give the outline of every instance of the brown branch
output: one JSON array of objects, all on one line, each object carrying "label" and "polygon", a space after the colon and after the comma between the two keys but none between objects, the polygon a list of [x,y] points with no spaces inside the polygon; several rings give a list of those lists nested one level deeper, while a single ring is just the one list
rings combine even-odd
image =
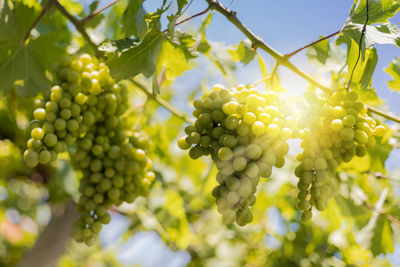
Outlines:
[{"label": "brown branch", "polygon": [[320,39],[315,41],[300,48],[292,52],[285,55],[285,57],[287,60],[289,59],[301,51],[316,44],[332,37],[340,33],[341,32],[340,30],[338,31],[333,33]]},{"label": "brown branch", "polygon": [[83,25],[85,24],[94,17],[100,13],[107,9],[115,4],[121,0],[115,0],[104,7],[96,10],[94,11],[86,17],[84,18],[80,21],[81,25]]},{"label": "brown branch", "polygon": [[66,244],[70,238],[73,223],[76,219],[78,215],[75,204],[71,201],[64,207],[56,209],[53,212],[52,217],[49,223],[40,234],[38,239],[33,247],[26,253],[17,267],[51,267],[56,265],[57,261],[64,252]]},{"label": "brown branch", "polygon": [[394,217],[393,216],[375,208],[373,205],[364,201],[362,204],[366,207],[373,212],[377,212],[380,215],[384,217],[390,221],[398,225],[400,225],[400,220]]},{"label": "brown branch", "polygon": [[45,6],[43,8],[40,14],[39,15],[28,30],[24,37],[23,42],[24,43],[26,42],[30,35],[32,30],[36,27],[40,20],[49,9],[53,3],[52,0],[49,0]]},{"label": "brown branch", "polygon": [[193,123],[193,122],[189,116],[178,110],[169,103],[157,95],[155,95],[144,86],[144,85],[137,81],[133,79],[130,80],[142,91],[147,95],[149,99],[152,99],[169,111],[174,115],[180,119],[185,121],[189,123]]},{"label": "brown branch", "polygon": [[[264,40],[257,36],[240,21],[237,17],[236,13],[223,5],[217,0],[205,0],[209,5],[210,9],[215,10],[223,15],[238,29],[252,42],[252,47],[255,49],[259,48],[263,50],[272,56],[279,64],[284,66],[288,68],[311,84],[315,86],[328,93],[332,93],[332,90],[328,87],[322,84],[316,80],[308,74],[304,72],[294,65],[282,54],[274,49],[264,41]],[[381,116],[387,119],[400,123],[400,119],[390,114],[384,112],[372,107],[368,106],[368,110]]]},{"label": "brown branch", "polygon": [[78,19],[67,11],[57,0],[52,0],[54,4],[61,13],[74,25],[77,31],[81,34],[92,49],[94,50],[97,57],[102,57],[103,55],[101,51],[99,51],[97,45],[92,41],[90,37],[81,23],[79,19]]},{"label": "brown branch", "polygon": [[[187,18],[180,21],[175,24],[175,26],[177,26],[186,22],[194,18],[202,15],[207,13],[210,9],[210,6],[209,5],[206,9]],[[164,33],[168,31],[168,29],[166,29],[163,31]]]}]

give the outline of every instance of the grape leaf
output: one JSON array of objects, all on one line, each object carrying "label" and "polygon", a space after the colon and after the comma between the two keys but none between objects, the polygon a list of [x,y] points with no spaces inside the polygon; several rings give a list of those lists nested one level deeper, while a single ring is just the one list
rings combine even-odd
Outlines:
[{"label": "grape leaf", "polygon": [[376,224],[373,230],[373,235],[371,241],[371,249],[372,253],[376,256],[382,253],[390,253],[394,251],[392,236],[393,231],[392,230],[388,220],[382,216],[378,216]]},{"label": "grape leaf", "polygon": [[316,60],[321,63],[324,64],[325,64],[327,59],[329,56],[329,40],[327,39],[325,40],[320,42],[308,48],[306,54],[309,60]]},{"label": "grape leaf", "polygon": [[362,57],[357,61],[358,56],[359,52],[359,46],[357,42],[352,39],[348,52],[347,56],[348,72],[348,79],[349,79],[355,65],[357,63],[356,68],[355,66],[354,73],[352,79],[352,83],[356,84],[360,83],[361,88],[366,88],[370,85],[373,73],[375,69],[377,63],[378,57],[377,52],[375,48],[371,49],[366,49],[364,58]]},{"label": "grape leaf", "polygon": [[[370,0],[369,3],[369,17],[368,24],[383,23],[387,22],[391,18],[400,10],[400,0]],[[351,22],[356,23],[364,24],[366,19],[366,5],[365,1],[361,1],[358,7],[355,11],[351,18]]]},{"label": "grape leaf", "polygon": [[18,93],[22,96],[33,96],[42,91],[49,89],[49,85],[45,73],[45,68],[32,52],[35,42],[25,45],[22,41],[28,26],[23,22],[30,23],[34,16],[34,9],[19,3],[15,5],[13,10],[10,9],[7,1],[0,0],[0,6],[1,10],[0,17],[0,46],[2,49],[2,53],[0,53],[0,87],[3,93],[8,93],[14,85]]},{"label": "grape leaf", "polygon": [[256,51],[252,48],[250,43],[241,41],[239,45],[235,45],[234,44],[233,49],[229,49],[227,50],[231,56],[234,61],[237,61],[241,62],[245,65],[249,64],[254,58],[256,54]]},{"label": "grape leaf", "polygon": [[384,140],[384,138],[377,138],[376,145],[372,148],[369,149],[369,153],[371,157],[371,166],[370,170],[372,171],[381,172],[385,172],[385,162],[393,149],[393,145],[390,144],[388,139]]},{"label": "grape leaf", "polygon": [[389,67],[385,69],[386,72],[393,77],[393,80],[387,82],[389,87],[393,90],[399,91],[400,93],[400,59],[399,57],[395,57],[390,63]]},{"label": "grape leaf", "polygon": [[183,72],[190,69],[190,66],[184,52],[182,48],[173,43],[168,39],[164,38],[161,45],[161,50],[159,58],[157,64],[157,69],[158,73],[162,73],[163,69],[164,76],[167,81],[172,81],[178,76],[182,75]]},{"label": "grape leaf", "polygon": [[126,78],[134,77],[141,73],[147,77],[151,77],[156,69],[156,63],[161,47],[161,34],[159,22],[157,27],[153,27],[151,31],[142,40],[132,47],[127,49],[121,53],[113,53],[107,60],[107,65],[109,66],[111,75],[117,80],[128,79]]},{"label": "grape leaf", "polygon": [[[367,48],[371,48],[375,43],[380,44],[391,44],[400,47],[400,30],[395,24],[391,23],[386,23],[373,26],[367,26],[366,28],[365,37],[363,41],[363,47]],[[343,29],[342,34],[348,36],[357,42],[359,42],[363,25],[359,24],[350,23]]]},{"label": "grape leaf", "polygon": [[352,199],[349,199],[344,197],[339,194],[335,195],[335,197],[337,204],[338,208],[339,207],[341,212],[344,216],[349,217],[355,220],[356,225],[361,229],[363,227],[368,223],[369,219],[370,218],[366,216],[366,213],[365,208],[359,205],[356,205]]},{"label": "grape leaf", "polygon": [[139,39],[140,35],[144,21],[144,20],[146,13],[145,8],[144,10],[143,4],[144,0],[132,0],[128,2],[128,5],[122,17],[122,29],[125,34],[126,38],[133,35]]},{"label": "grape leaf", "polygon": [[188,4],[188,0],[177,0],[178,10],[178,14],[180,14],[184,6]]},{"label": "grape leaf", "polygon": [[44,75],[45,71],[41,64],[39,63],[31,52],[28,46],[23,46],[18,48],[11,54],[7,60],[0,64],[0,86],[5,94],[9,92],[14,84],[16,83],[16,88],[19,95],[24,96],[33,96],[37,94],[37,92],[44,91],[49,89],[49,85],[48,81]]}]

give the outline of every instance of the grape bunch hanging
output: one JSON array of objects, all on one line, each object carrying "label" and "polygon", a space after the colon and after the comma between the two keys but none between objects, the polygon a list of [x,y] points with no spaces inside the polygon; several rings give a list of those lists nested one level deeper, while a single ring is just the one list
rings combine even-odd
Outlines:
[{"label": "grape bunch hanging", "polygon": [[67,148],[77,144],[77,149],[71,155],[74,166],[82,172],[83,177],[80,181],[79,190],[81,194],[78,205],[79,217],[73,227],[72,235],[75,240],[90,245],[94,243],[103,224],[107,224],[110,220],[110,216],[106,211],[114,204],[118,205],[125,201],[129,203],[134,201],[137,196],[141,195],[146,196],[150,185],[155,176],[150,170],[151,162],[147,155],[149,139],[137,132],[125,132],[125,124],[121,116],[127,110],[127,89],[123,86],[116,83],[109,73],[108,67],[103,63],[99,63],[86,54],[82,54],[78,59],[68,56],[63,57],[60,63],[55,64],[53,70],[57,79],[49,93],[45,95],[44,101],[36,101],[37,107],[34,111],[34,120],[31,124],[30,138],[27,143],[27,148],[24,154],[24,160],[28,166],[33,167],[56,160],[58,153],[66,152]]},{"label": "grape bunch hanging", "polygon": [[178,140],[178,146],[182,149],[189,149],[190,158],[196,159],[204,155],[210,155],[218,170],[216,179],[219,184],[213,191],[213,195],[216,199],[218,212],[222,214],[222,219],[225,224],[236,223],[242,226],[251,222],[253,218],[250,207],[255,204],[256,199],[255,194],[261,177],[270,177],[273,166],[282,167],[285,161],[284,157],[288,151],[286,140],[290,138],[292,134],[290,122],[294,122],[290,115],[286,121],[285,116],[278,108],[278,95],[272,91],[261,93],[256,89],[242,86],[232,89],[226,89],[220,85],[214,85],[212,92],[206,93],[199,99],[194,101],[195,110],[193,114],[196,119],[195,123],[186,127],[184,132],[188,135]]},{"label": "grape bunch hanging", "polygon": [[375,145],[375,136],[382,136],[385,131],[384,126],[377,126],[376,121],[372,118],[368,116],[366,107],[362,102],[358,101],[358,94],[353,91],[347,91],[343,89],[335,92],[327,99],[317,96],[314,92],[308,91],[305,94],[307,105],[306,111],[298,121],[298,128],[300,128],[300,135],[303,140],[301,145],[304,151],[296,157],[301,163],[295,168],[295,175],[300,178],[297,186],[300,191],[298,194],[298,209],[302,211],[301,219],[304,221],[310,220],[312,216],[312,206],[321,211],[326,209],[327,201],[335,187],[335,177],[338,166],[343,162],[350,162],[355,156],[362,157],[367,154],[367,149]]}]

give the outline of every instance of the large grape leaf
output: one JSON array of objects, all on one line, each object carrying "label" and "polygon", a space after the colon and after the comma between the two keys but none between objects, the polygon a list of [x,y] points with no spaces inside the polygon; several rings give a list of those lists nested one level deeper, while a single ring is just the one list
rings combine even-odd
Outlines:
[{"label": "large grape leaf", "polygon": [[22,96],[33,96],[42,91],[49,90],[49,85],[48,81],[44,75],[45,71],[41,64],[38,62],[28,46],[22,46],[15,50],[6,61],[4,61],[0,67],[0,88],[4,93],[8,93],[12,88],[15,85],[18,94]]},{"label": "large grape leaf", "polygon": [[390,225],[388,220],[384,217],[383,216],[379,216],[377,220],[376,224],[373,230],[373,235],[371,241],[371,249],[372,253],[376,256],[382,253],[390,253],[394,251],[394,249],[392,237],[393,231]]},{"label": "large grape leaf", "polygon": [[120,80],[130,78],[142,73],[145,77],[151,77],[156,70],[156,62],[160,51],[162,39],[162,34],[159,23],[157,27],[152,27],[152,30],[139,42],[121,53],[111,53],[107,61],[107,65],[109,66],[111,75],[117,80]]},{"label": "large grape leaf", "polygon": [[375,48],[365,50],[365,55],[363,59],[361,56],[357,63],[357,59],[359,54],[359,46],[357,42],[352,38],[348,52],[347,56],[348,72],[348,77],[349,79],[354,68],[353,78],[352,76],[352,82],[356,84],[360,83],[362,88],[366,88],[370,85],[373,74],[377,63],[378,57],[377,52]]},{"label": "large grape leaf", "polygon": [[128,5],[122,17],[122,29],[126,36],[128,37],[133,35],[138,38],[139,38],[143,25],[146,12],[143,6],[143,4],[144,0],[130,0],[132,1],[128,1]]},{"label": "large grape leaf", "polygon": [[190,69],[190,66],[184,52],[181,47],[172,42],[168,38],[164,38],[161,45],[161,50],[160,55],[158,59],[157,66],[157,72],[162,73],[167,81],[172,81],[178,76],[182,75],[183,72]]},{"label": "large grape leaf", "polygon": [[[375,43],[380,44],[391,44],[400,47],[400,30],[395,24],[391,23],[383,23],[385,24],[380,24],[373,26],[369,26],[371,25],[366,26],[366,30],[363,42],[363,48],[371,48]],[[361,24],[350,23],[343,29],[342,34],[345,36],[347,36],[356,41],[359,42],[363,25]]]},{"label": "large grape leaf", "polygon": [[389,67],[385,69],[386,72],[393,77],[393,80],[387,82],[389,87],[393,90],[400,91],[400,59],[399,57],[395,57],[390,63]]},{"label": "large grape leaf", "polygon": [[254,58],[257,53],[256,52],[251,46],[249,43],[241,41],[238,45],[234,45],[232,48],[227,50],[231,56],[234,61],[242,62],[245,65],[249,64]]},{"label": "large grape leaf", "polygon": [[0,89],[3,93],[7,93],[15,86],[18,93],[23,96],[32,96],[41,91],[47,90],[49,86],[45,73],[45,69],[34,53],[32,53],[33,49],[31,44],[24,44],[23,39],[28,28],[34,17],[34,9],[26,6],[20,3],[16,4],[12,11],[6,0],[0,0],[0,45],[1,49],[0,56]]},{"label": "large grape leaf", "polygon": [[[391,18],[400,10],[400,0],[369,0],[369,17],[368,24],[383,23],[387,22]],[[359,2],[359,5],[355,11],[351,18],[351,22],[356,23],[364,24],[366,19],[366,1],[362,0],[361,2],[356,0],[355,3]]]}]

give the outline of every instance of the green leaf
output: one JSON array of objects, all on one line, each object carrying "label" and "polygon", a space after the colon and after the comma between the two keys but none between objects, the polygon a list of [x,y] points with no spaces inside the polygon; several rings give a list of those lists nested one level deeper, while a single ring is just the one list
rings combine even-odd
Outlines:
[{"label": "green leaf", "polygon": [[188,4],[188,0],[177,0],[178,9],[178,13],[180,14],[184,6],[186,6]]},{"label": "green leaf", "polygon": [[27,46],[22,46],[14,51],[5,62],[0,65],[0,87],[6,94],[11,90],[12,86],[16,85],[16,89],[19,95],[24,96],[33,96],[42,91],[49,90],[49,83],[45,76],[45,71],[41,64],[36,59]]},{"label": "green leaf", "polygon": [[393,90],[399,91],[400,93],[400,59],[399,57],[395,57],[390,63],[389,67],[385,69],[386,72],[393,77],[393,80],[387,82],[389,87]]},{"label": "green leaf", "polygon": [[40,37],[26,46],[23,42],[23,38],[34,16],[34,9],[23,5],[22,3],[16,3],[12,11],[7,1],[0,0],[0,5],[1,9],[0,16],[0,45],[2,52],[0,52],[0,90],[7,94],[14,86],[20,96],[33,96],[42,91],[49,89],[49,85],[45,73],[45,67],[42,65],[43,61],[38,60],[33,52],[35,48],[35,43],[40,42]]},{"label": "green leaf", "polygon": [[373,235],[371,241],[371,249],[372,253],[376,256],[382,253],[387,254],[385,253],[390,253],[394,251],[392,236],[393,231],[392,230],[388,220],[382,216],[378,216],[376,224],[373,230]]},{"label": "green leaf", "polygon": [[[348,51],[347,59],[348,69],[348,74],[347,78],[349,79],[354,68],[354,71],[352,79],[352,83],[356,84],[360,84],[361,88],[366,88],[370,85],[373,73],[375,69],[377,63],[378,57],[377,52],[375,48],[371,49],[365,49],[365,57],[360,57],[357,63],[357,59],[359,54],[359,46],[356,41],[352,39],[350,47]],[[355,68],[356,62],[357,64]]]},{"label": "green leaf", "polygon": [[383,172],[384,174],[385,170],[385,162],[393,149],[393,145],[390,144],[388,139],[381,138],[377,138],[376,145],[372,148],[369,149],[369,153],[371,157],[371,166],[370,171]]},{"label": "green leaf", "polygon": [[190,69],[190,66],[184,52],[182,48],[174,43],[170,39],[164,38],[161,45],[161,50],[159,58],[157,63],[157,67],[158,73],[163,73],[166,80],[172,81],[178,76],[182,75],[183,72]]},{"label": "green leaf", "polygon": [[238,45],[233,46],[233,49],[229,49],[227,50],[230,54],[233,60],[241,62],[245,65],[249,64],[254,58],[256,54],[256,50],[252,48],[250,43],[241,41]]},{"label": "green leaf", "polygon": [[325,40],[313,46],[312,46],[307,49],[306,55],[311,64],[317,68],[321,72],[329,72],[333,71],[335,72],[339,72],[346,62],[346,53],[345,49],[338,45],[334,42],[330,42],[327,40]]},{"label": "green leaf", "polygon": [[306,54],[309,60],[316,60],[321,63],[324,64],[325,64],[327,59],[329,56],[329,40],[327,39],[325,40],[320,42],[308,48]]},{"label": "green leaf", "polygon": [[201,39],[198,45],[197,46],[197,50],[202,53],[206,54],[209,52],[210,48],[210,46],[207,40],[206,35],[206,30],[210,24],[213,16],[213,13],[209,13],[206,18],[202,21],[202,24],[200,28]]},{"label": "green leaf", "polygon": [[368,214],[370,214],[365,211],[365,208],[359,205],[356,205],[352,199],[349,199],[344,197],[339,194],[335,195],[335,197],[337,204],[338,208],[339,207],[342,214],[347,217],[351,218],[355,220],[356,224],[360,229],[366,225],[368,223],[369,219]]},{"label": "green leaf", "polygon": [[140,33],[142,29],[146,12],[143,6],[143,4],[144,0],[130,0],[122,18],[122,29],[126,36],[128,37],[133,35],[137,37],[138,38],[140,37]]},{"label": "green leaf", "polygon": [[158,25],[152,28],[150,32],[138,43],[130,48],[127,49],[121,53],[114,53],[108,58],[107,63],[110,69],[111,74],[116,80],[120,80],[130,78],[142,73],[146,77],[151,77],[156,70],[156,65],[161,46],[161,34],[159,22]]},{"label": "green leaf", "polygon": [[[369,0],[369,17],[368,24],[383,23],[388,22],[388,19],[392,18],[400,9],[400,0]],[[351,22],[356,23],[364,24],[366,20],[366,3],[364,0],[360,2],[358,7],[355,11],[351,18]]]},{"label": "green leaf", "polygon": [[[380,44],[391,44],[400,47],[400,30],[395,24],[391,23],[386,23],[373,26],[367,25],[365,35],[363,41],[363,47],[367,48],[371,48],[375,43]],[[358,24],[350,23],[343,29],[342,34],[351,38],[357,42],[359,42],[361,36],[361,32],[363,28],[363,24]]]}]

